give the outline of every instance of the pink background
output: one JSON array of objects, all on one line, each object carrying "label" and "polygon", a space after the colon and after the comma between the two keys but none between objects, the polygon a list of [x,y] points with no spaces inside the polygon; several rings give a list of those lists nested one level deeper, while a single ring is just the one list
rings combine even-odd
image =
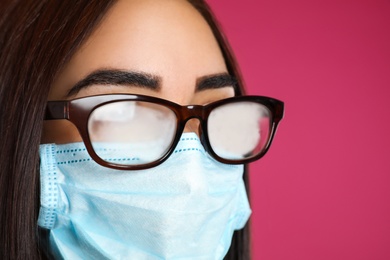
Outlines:
[{"label": "pink background", "polygon": [[266,95],[285,101],[286,113],[269,153],[261,160],[251,165],[253,248],[253,259],[269,260],[373,259],[390,260],[390,43],[390,0],[209,0],[229,38],[240,64],[250,94]]}]

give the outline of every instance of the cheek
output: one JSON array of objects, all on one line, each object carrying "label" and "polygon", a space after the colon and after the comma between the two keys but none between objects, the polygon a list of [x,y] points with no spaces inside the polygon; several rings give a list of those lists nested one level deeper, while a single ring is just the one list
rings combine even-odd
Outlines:
[{"label": "cheek", "polygon": [[45,121],[43,125],[43,131],[41,141],[42,144],[47,143],[53,143],[60,144],[76,142],[81,142],[82,140],[80,135],[76,127],[70,122],[66,120],[54,120],[50,121]]}]

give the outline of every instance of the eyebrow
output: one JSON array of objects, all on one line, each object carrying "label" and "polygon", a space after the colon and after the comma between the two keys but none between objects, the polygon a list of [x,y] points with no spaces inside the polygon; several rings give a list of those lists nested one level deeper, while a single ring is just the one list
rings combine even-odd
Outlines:
[{"label": "eyebrow", "polygon": [[205,76],[198,79],[196,85],[196,91],[201,91],[209,89],[216,89],[226,87],[231,87],[235,88],[238,83],[236,79],[232,76],[226,73],[221,73],[223,74],[218,74]]},{"label": "eyebrow", "polygon": [[77,93],[82,89],[94,85],[129,85],[144,88],[150,89],[158,92],[161,88],[161,78],[150,74],[131,71],[117,70],[98,70],[91,73],[72,87],[67,94],[67,97]]},{"label": "eyebrow", "polygon": [[[79,92],[82,89],[94,85],[109,85],[134,86],[149,89],[157,92],[161,90],[161,77],[141,72],[130,71],[111,69],[100,70],[94,71],[78,82],[68,91],[67,95],[68,97]],[[197,92],[209,89],[216,89],[230,86],[235,87],[238,81],[232,76],[226,73],[219,74],[209,75],[197,79],[195,92]]]}]

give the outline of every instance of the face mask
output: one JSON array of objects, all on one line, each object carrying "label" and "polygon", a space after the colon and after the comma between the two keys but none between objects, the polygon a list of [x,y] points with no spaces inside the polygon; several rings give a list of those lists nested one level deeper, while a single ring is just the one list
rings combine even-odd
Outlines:
[{"label": "face mask", "polygon": [[119,171],[100,166],[91,159],[82,142],[62,145],[46,144],[40,146],[41,166],[41,204],[38,225],[50,230],[49,240],[52,253],[56,258],[73,259],[222,259],[228,251],[234,230],[241,229],[247,221],[251,212],[249,206],[242,176],[244,166],[222,164],[211,158],[204,150],[196,134],[192,133],[184,133],[174,153],[162,164],[156,167],[139,171]]}]

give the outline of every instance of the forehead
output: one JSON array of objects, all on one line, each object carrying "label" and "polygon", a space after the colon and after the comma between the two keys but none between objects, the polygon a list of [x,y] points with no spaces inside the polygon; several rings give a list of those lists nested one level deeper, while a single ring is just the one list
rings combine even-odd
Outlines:
[{"label": "forehead", "polygon": [[114,68],[118,69],[140,71],[160,76],[164,85],[171,85],[173,89],[180,84],[195,84],[196,79],[208,75],[226,72],[225,63],[219,47],[209,26],[197,10],[185,0],[123,0],[117,2],[108,13],[94,32],[76,53],[67,66],[63,69],[54,85],[63,90],[68,89],[79,80],[84,77],[92,71],[104,68]]}]

